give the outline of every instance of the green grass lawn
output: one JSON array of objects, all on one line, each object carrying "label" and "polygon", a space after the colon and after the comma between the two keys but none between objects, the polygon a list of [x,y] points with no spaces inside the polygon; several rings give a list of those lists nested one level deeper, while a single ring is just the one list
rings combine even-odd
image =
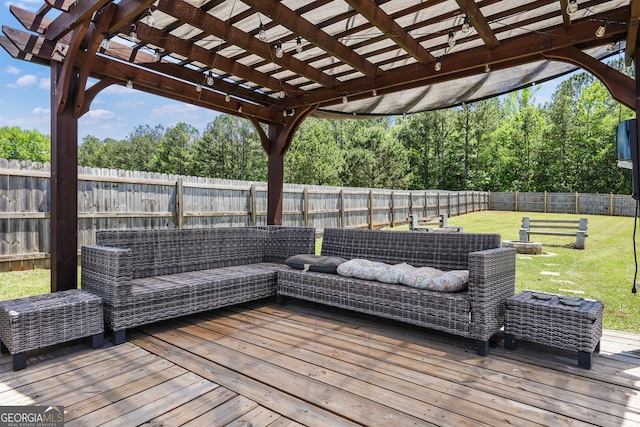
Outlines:
[{"label": "green grass lawn", "polygon": [[[536,236],[535,240],[543,243],[543,255],[529,256],[518,254],[516,264],[516,292],[527,289],[587,297],[602,300],[605,305],[604,328],[640,333],[640,288],[638,294],[631,294],[634,272],[633,243],[632,239],[634,218],[599,216],[587,216],[589,223],[585,250],[577,250],[570,247],[576,240],[572,237]],[[535,214],[508,212],[485,211],[449,218],[449,224],[464,226],[465,232],[500,233],[503,240],[518,240],[522,216],[528,216],[539,219],[559,219],[578,218],[585,215]],[[21,272],[0,273],[0,300],[49,292],[49,270],[32,270]],[[316,252],[320,253],[320,240]],[[397,229],[409,229],[405,226]]]}]

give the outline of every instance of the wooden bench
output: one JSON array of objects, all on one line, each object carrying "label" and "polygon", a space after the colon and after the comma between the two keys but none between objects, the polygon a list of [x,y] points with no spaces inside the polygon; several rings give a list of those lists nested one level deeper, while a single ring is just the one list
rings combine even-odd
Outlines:
[{"label": "wooden bench", "polygon": [[448,214],[443,214],[437,217],[421,218],[416,214],[410,214],[409,219],[410,221],[409,226],[411,231],[425,231],[429,232],[438,231],[463,232],[463,227],[457,226],[452,226],[448,225]]},{"label": "wooden bench", "polygon": [[530,235],[570,236],[575,236],[576,240],[575,249],[584,249],[587,235],[587,228],[588,218],[581,218],[578,220],[550,220],[532,219],[529,217],[523,217],[522,222],[522,226],[520,230],[520,241],[528,242]]}]

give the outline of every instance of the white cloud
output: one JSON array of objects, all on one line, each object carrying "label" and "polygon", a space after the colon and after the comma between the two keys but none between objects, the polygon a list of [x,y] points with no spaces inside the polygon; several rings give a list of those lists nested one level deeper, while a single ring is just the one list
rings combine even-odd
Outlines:
[{"label": "white cloud", "polygon": [[16,87],[24,87],[36,85],[38,80],[36,76],[32,74],[28,74],[18,78],[15,83]]},{"label": "white cloud", "polygon": [[107,120],[111,120],[115,118],[116,114],[111,111],[103,109],[97,109],[95,110],[91,110],[86,113],[87,117],[92,119]]},{"label": "white cloud", "polygon": [[48,90],[50,89],[51,79],[49,78],[41,78],[39,82],[39,88]]},{"label": "white cloud", "polygon": [[173,118],[186,117],[192,116],[193,114],[201,111],[201,109],[195,106],[188,104],[184,104],[166,104],[155,108],[150,112],[152,116],[169,117]]},{"label": "white cloud", "polygon": [[114,94],[118,95],[125,94],[132,94],[136,90],[127,88],[124,86],[114,84],[101,91],[102,94]]},{"label": "white cloud", "polygon": [[19,68],[12,66],[7,66],[5,69],[5,73],[17,75],[21,73],[21,71]]},{"label": "white cloud", "polygon": [[51,111],[50,109],[46,108],[39,107],[35,107],[32,111],[32,114],[37,115],[44,115],[49,116]]},{"label": "white cloud", "polygon": [[38,0],[23,0],[19,1],[5,1],[4,4],[7,9],[12,5],[13,5],[22,9],[34,12],[38,10],[42,3],[42,1]]}]

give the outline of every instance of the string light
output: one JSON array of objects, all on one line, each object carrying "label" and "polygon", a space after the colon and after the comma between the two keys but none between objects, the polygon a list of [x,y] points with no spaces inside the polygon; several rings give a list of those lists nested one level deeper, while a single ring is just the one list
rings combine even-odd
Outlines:
[{"label": "string light", "polygon": [[286,95],[284,88],[281,85],[280,90],[278,93],[278,96],[282,99],[284,99]]},{"label": "string light", "polygon": [[133,77],[131,76],[129,76],[127,80],[126,87],[130,89],[134,88],[133,87]]},{"label": "string light", "polygon": [[243,111],[243,105],[241,104],[239,104],[237,112],[238,111],[240,113],[244,112]]},{"label": "string light", "polygon": [[225,102],[228,102],[226,103],[230,102],[230,95],[228,92],[225,96]]},{"label": "string light", "polygon": [[261,23],[260,23],[258,35],[258,38],[262,41],[266,41],[267,37],[264,25]]},{"label": "string light", "polygon": [[285,110],[284,109],[282,113],[283,117],[287,117],[287,111]]},{"label": "string light", "polygon": [[615,47],[618,41],[617,38],[614,38],[611,43],[607,46],[607,51],[611,53],[615,51]]},{"label": "string light", "polygon": [[296,40],[296,51],[297,53],[301,53],[303,51],[302,40],[300,36],[298,36]]},{"label": "string light", "polygon": [[159,49],[157,47],[154,52],[153,58],[155,62],[159,62],[161,59],[161,54]]},{"label": "string light", "polygon": [[578,8],[578,5],[577,0],[569,0],[566,11],[568,15],[572,15],[573,13],[577,12]]},{"label": "string light", "polygon": [[209,86],[213,86],[214,84],[214,78],[211,70],[210,70],[207,75],[206,80],[207,85]]},{"label": "string light", "polygon": [[442,64],[440,59],[438,58],[434,66],[435,71],[440,72],[442,68]]},{"label": "string light", "polygon": [[202,85],[199,81],[196,85],[196,89],[195,87],[196,92],[200,93],[201,91],[202,93]]},{"label": "string light", "polygon": [[452,48],[456,45],[456,41],[455,34],[453,30],[450,30],[448,34],[448,45],[451,49]]},{"label": "string light", "polygon": [[135,23],[132,23],[130,27],[130,36],[133,40],[137,40],[137,27]]},{"label": "string light", "polygon": [[342,98],[342,103],[344,104],[348,103],[348,99],[347,92],[345,91]]},{"label": "string light", "polygon": [[377,95],[377,91],[378,90],[374,89],[372,91],[372,96],[376,97]]},{"label": "string light", "polygon": [[278,41],[276,44],[276,48],[275,53],[277,58],[282,58],[284,54],[281,41]]},{"label": "string light", "polygon": [[109,35],[105,33],[103,36],[103,39],[101,43],[101,47],[106,50],[109,49],[110,45],[110,37]]},{"label": "string light", "polygon": [[291,109],[289,113],[289,116],[294,116],[295,112],[295,109]]},{"label": "string light", "polygon": [[485,64],[485,72],[487,73],[491,71],[491,69],[490,64]]},{"label": "string light", "polygon": [[604,36],[606,31],[606,28],[609,22],[609,19],[605,19],[602,24],[602,25],[599,26],[596,31],[595,34],[596,37],[600,38]]},{"label": "string light", "polygon": [[464,35],[466,35],[470,30],[470,24],[468,16],[465,15],[461,30]]}]

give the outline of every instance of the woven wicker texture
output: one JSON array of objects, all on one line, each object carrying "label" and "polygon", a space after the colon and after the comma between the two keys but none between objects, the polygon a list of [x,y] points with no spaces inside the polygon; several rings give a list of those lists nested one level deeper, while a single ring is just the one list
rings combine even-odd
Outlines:
[{"label": "woven wicker texture", "polygon": [[548,301],[532,297],[537,292],[527,291],[523,292],[508,299],[506,307],[505,333],[512,334],[517,338],[568,350],[590,352],[594,351],[602,335],[603,303],[599,301],[584,299],[579,307],[562,304],[558,295],[553,295]]},{"label": "woven wicker texture", "polygon": [[100,298],[87,292],[76,290],[68,290],[59,292],[28,297],[0,302],[0,340],[9,350],[11,354],[16,354],[97,334],[104,331],[102,303]]},{"label": "woven wicker texture", "polygon": [[483,341],[487,340],[504,325],[504,301],[515,293],[515,250],[510,248],[500,248],[500,235],[493,234],[422,233],[349,229],[325,229],[322,250],[322,255],[337,256],[349,259],[361,258],[393,264],[405,262],[415,266],[428,266],[444,270],[469,269],[470,273],[468,291],[459,293],[444,293],[415,289],[399,285],[392,285],[319,273],[284,270],[278,273],[278,294],[314,301],[424,326]]},{"label": "woven wicker texture", "polygon": [[122,231],[98,232],[96,239],[99,245],[82,246],[82,288],[103,297],[106,325],[113,330],[120,330],[166,319],[275,295],[277,270],[284,265],[273,263],[299,253],[313,253],[315,246],[315,228],[266,226],[199,229]]}]

